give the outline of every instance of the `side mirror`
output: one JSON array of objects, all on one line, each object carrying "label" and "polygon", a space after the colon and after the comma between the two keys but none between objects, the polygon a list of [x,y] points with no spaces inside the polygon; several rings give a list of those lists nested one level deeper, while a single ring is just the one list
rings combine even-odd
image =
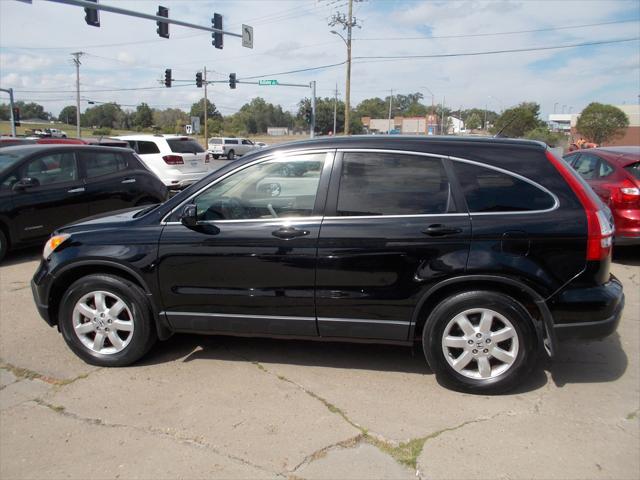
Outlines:
[{"label": "side mirror", "polygon": [[198,223],[197,216],[197,206],[194,204],[189,204],[184,207],[180,219],[182,224],[187,227],[190,228],[196,227]]},{"label": "side mirror", "polygon": [[25,177],[13,184],[13,190],[20,191],[30,188],[36,187],[40,185],[39,179],[30,177]]}]

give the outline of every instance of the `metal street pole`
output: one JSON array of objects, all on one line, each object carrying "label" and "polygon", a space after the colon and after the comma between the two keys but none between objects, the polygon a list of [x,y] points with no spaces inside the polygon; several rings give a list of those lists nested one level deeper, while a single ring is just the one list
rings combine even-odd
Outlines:
[{"label": "metal street pole", "polygon": [[310,87],[312,92],[311,105],[312,111],[312,115],[310,129],[310,138],[314,138],[315,134],[316,116],[316,81],[310,81]]},{"label": "metal street pole", "polygon": [[207,70],[205,65],[204,70],[204,130],[205,146],[205,150],[208,149],[208,114],[207,110],[208,110],[207,87]]},{"label": "metal street pole", "polygon": [[336,135],[337,121],[337,97],[338,93],[337,86],[337,82],[336,84],[334,102],[334,107],[333,126],[333,133],[334,137]]},{"label": "metal street pole", "polygon": [[391,128],[391,119],[392,105],[393,95],[393,91],[391,88],[390,92],[389,103],[388,126],[388,129],[387,134],[390,134]]},{"label": "metal street pole", "polygon": [[17,136],[16,132],[16,128],[14,114],[14,105],[13,88],[5,89],[0,88],[0,91],[8,92],[9,96],[10,106],[10,118],[11,130],[11,134],[12,138]]},{"label": "metal street pole", "polygon": [[80,58],[83,54],[83,52],[76,52],[71,54],[74,57],[73,61],[76,67],[76,105],[77,109],[76,116],[76,120],[77,124],[76,129],[76,137],[80,138],[81,134],[80,119],[80,77],[79,71],[81,63]]},{"label": "metal street pole", "polygon": [[345,103],[345,125],[344,129],[345,135],[350,135],[350,91],[351,69],[351,61],[352,53],[351,55],[352,35],[352,16],[353,0],[349,0],[348,18],[347,41],[347,75],[346,80]]}]

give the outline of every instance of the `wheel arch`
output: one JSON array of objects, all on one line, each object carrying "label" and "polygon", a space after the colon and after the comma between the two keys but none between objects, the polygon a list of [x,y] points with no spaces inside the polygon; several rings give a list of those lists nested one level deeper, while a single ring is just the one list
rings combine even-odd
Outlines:
[{"label": "wheel arch", "polygon": [[424,292],[414,310],[408,339],[414,341],[421,338],[423,329],[430,312],[444,299],[461,292],[475,290],[494,291],[508,295],[520,303],[529,314],[537,334],[538,345],[543,345],[550,356],[554,354],[556,342],[554,333],[552,316],[542,296],[532,288],[518,280],[508,277],[488,275],[468,275],[444,280],[432,286]]},{"label": "wheel arch", "polygon": [[113,261],[103,260],[92,260],[94,261],[79,262],[69,265],[56,272],[55,279],[50,288],[48,295],[48,308],[52,325],[58,325],[58,314],[61,300],[68,287],[77,280],[87,275],[100,274],[104,274],[116,276],[127,280],[139,286],[144,292],[147,300],[147,304],[153,318],[158,336],[161,340],[170,337],[172,333],[167,324],[163,322],[158,309],[153,299],[153,294],[144,280],[141,275],[134,270],[126,266]]}]

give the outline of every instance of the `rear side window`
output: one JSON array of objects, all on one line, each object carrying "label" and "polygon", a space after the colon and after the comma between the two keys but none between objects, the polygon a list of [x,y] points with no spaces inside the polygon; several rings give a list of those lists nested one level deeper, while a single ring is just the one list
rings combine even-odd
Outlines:
[{"label": "rear side window", "polygon": [[238,140],[225,140],[225,144],[232,144],[236,145],[238,144]]},{"label": "rear side window", "polygon": [[598,170],[597,170],[599,159],[597,156],[586,154],[581,154],[580,157],[574,165],[575,170],[584,178],[588,180],[593,179],[598,177]]},{"label": "rear side window", "polygon": [[631,175],[640,180],[640,162],[636,162],[636,163],[624,167],[626,171],[630,173]]},{"label": "rear side window", "polygon": [[337,204],[337,215],[344,216],[414,215],[443,213],[450,211],[451,199],[449,182],[440,159],[400,154],[382,153],[345,153],[342,162],[342,171]]},{"label": "rear side window", "polygon": [[529,183],[507,174],[491,169],[476,165],[458,161],[453,161],[454,169],[462,188],[470,212],[509,212],[545,210],[554,207],[555,201],[548,193]]},{"label": "rear side window", "polygon": [[168,139],[167,142],[172,152],[177,153],[201,153],[205,151],[200,144],[196,141],[189,139]]},{"label": "rear side window", "polygon": [[157,154],[161,152],[155,142],[145,141],[137,141],[137,154]]},{"label": "rear side window", "polygon": [[104,152],[82,152],[79,157],[84,164],[87,178],[92,178],[119,172],[125,170],[129,167],[126,160],[120,153]]}]

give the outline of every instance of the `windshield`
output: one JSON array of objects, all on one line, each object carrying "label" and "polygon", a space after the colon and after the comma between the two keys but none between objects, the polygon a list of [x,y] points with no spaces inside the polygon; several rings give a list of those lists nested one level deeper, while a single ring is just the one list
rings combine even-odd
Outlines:
[{"label": "windshield", "polygon": [[17,163],[24,156],[17,153],[12,153],[2,152],[0,155],[0,172],[11,167]]},{"label": "windshield", "polygon": [[172,152],[177,153],[200,153],[205,152],[201,145],[197,142],[193,140],[189,139],[168,139],[167,142]]}]

